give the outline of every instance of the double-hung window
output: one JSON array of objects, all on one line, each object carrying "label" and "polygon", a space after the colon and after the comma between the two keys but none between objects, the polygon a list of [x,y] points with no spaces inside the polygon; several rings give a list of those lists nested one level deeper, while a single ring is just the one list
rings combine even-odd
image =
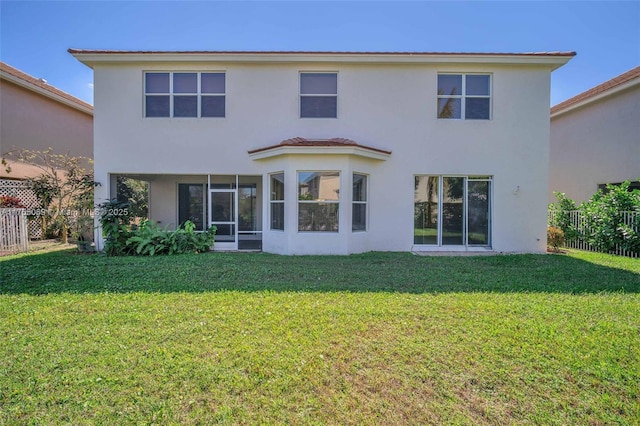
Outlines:
[{"label": "double-hung window", "polygon": [[366,231],[367,220],[367,176],[363,174],[355,173],[353,175],[352,202],[352,231],[356,232],[359,231]]},{"label": "double-hung window", "polygon": [[333,72],[304,72],[300,74],[300,118],[337,118],[337,73]]},{"label": "double-hung window", "polygon": [[144,76],[145,96],[145,117],[225,117],[225,73],[217,72],[146,72]]},{"label": "double-hung window", "polygon": [[489,74],[438,74],[437,91],[437,110],[439,119],[468,119],[486,120],[490,119],[491,101],[491,79]]},{"label": "double-hung window", "polygon": [[340,176],[340,172],[298,172],[298,231],[321,232],[339,232],[339,208]]},{"label": "double-hung window", "polygon": [[271,223],[270,228],[272,230],[284,230],[284,190],[285,186],[284,179],[284,173],[270,174],[270,219]]}]

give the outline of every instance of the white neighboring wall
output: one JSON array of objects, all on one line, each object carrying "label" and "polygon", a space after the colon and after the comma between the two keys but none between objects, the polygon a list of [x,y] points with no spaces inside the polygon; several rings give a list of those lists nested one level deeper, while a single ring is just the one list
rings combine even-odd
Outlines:
[{"label": "white neighboring wall", "polygon": [[549,203],[558,202],[553,191],[564,192],[570,198],[580,203],[589,199],[598,189],[598,185],[640,179],[640,76],[620,87],[601,94],[599,98],[593,98],[573,109],[561,110],[553,114],[551,118],[550,183],[549,194]]},{"label": "white neighboring wall", "polygon": [[[98,55],[75,53],[76,57],[94,68],[95,100],[95,180],[109,183],[109,174],[213,175],[263,175],[264,197],[268,196],[268,173],[285,171],[288,184],[286,204],[287,231],[268,231],[268,202],[264,203],[264,250],[287,254],[326,253],[344,254],[363,251],[410,251],[413,246],[414,175],[477,175],[493,177],[492,224],[492,250],[503,252],[543,252],[546,248],[546,221],[548,182],[550,71],[570,60],[570,55],[509,61],[474,57],[461,62],[455,57],[432,62],[429,58],[409,63],[386,58],[384,63],[350,62],[329,55],[323,61],[305,60],[271,62],[266,54],[260,61],[219,61],[214,57],[201,61],[142,61],[112,62]],[[303,234],[295,230],[296,198],[296,170],[341,170],[341,188],[350,187],[351,171],[369,174],[369,225],[367,233],[351,233],[350,214],[342,211],[339,234]],[[152,70],[224,71],[226,75],[226,118],[144,118],[143,73]],[[490,73],[492,88],[491,120],[438,120],[436,110],[437,76],[439,72]],[[385,162],[349,156],[283,156],[268,160],[252,160],[247,152],[297,136],[324,139],[338,137],[352,139],[360,144],[393,152]],[[299,119],[298,74],[302,71],[334,71],[338,73],[338,119]],[[164,197],[175,213],[175,193],[160,193],[151,186],[152,208]],[[96,202],[109,198],[109,184],[97,188]],[[177,216],[163,218],[164,223],[177,222]],[[340,200],[350,209],[349,198]]]}]

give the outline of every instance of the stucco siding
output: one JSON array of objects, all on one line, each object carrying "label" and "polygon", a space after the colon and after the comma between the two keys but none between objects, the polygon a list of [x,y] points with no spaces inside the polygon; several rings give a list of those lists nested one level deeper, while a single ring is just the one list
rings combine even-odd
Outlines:
[{"label": "stucco siding", "polygon": [[636,85],[628,90],[615,94],[553,118],[551,122],[551,137],[549,202],[557,201],[552,191],[564,192],[569,197],[579,202],[587,200],[596,192],[599,184],[622,182],[626,180],[638,180],[640,176],[640,85]]},{"label": "stucco siding", "polygon": [[[351,173],[355,171],[369,174],[369,227],[366,233],[351,233],[350,213],[341,208],[340,236],[265,230],[264,249],[284,253],[345,253],[372,250],[409,251],[413,246],[414,175],[492,176],[492,248],[497,251],[540,252],[545,251],[548,158],[549,154],[549,68],[523,65],[399,64],[292,63],[288,64],[180,63],[171,65],[145,64],[95,65],[95,139],[96,179],[107,181],[109,173],[264,175],[263,197],[268,201],[268,173],[285,171],[287,186],[286,218],[288,227],[295,227],[297,215],[296,172],[300,170],[341,170],[342,202],[349,203]],[[226,71],[226,118],[143,118],[143,72],[152,70]],[[437,72],[471,72],[492,74],[492,120],[438,120],[436,110]],[[387,161],[369,160],[347,155],[283,157],[252,161],[247,152],[297,136],[308,138],[348,138],[371,147],[392,151]],[[299,119],[298,75],[300,71],[334,71],[338,73],[338,119]],[[151,190],[151,212],[164,211],[157,216],[164,221],[170,219],[168,209],[177,209],[166,182],[164,190],[159,184]],[[108,189],[100,187],[97,193],[98,200],[105,199]],[[160,204],[157,193],[167,191]],[[264,203],[263,212],[267,218],[268,203]]]},{"label": "stucco siding", "polygon": [[[93,158],[93,117],[89,114],[80,111],[7,81],[3,79],[0,85],[0,97],[1,101],[0,116],[0,154],[16,149],[44,150],[51,146],[55,153],[64,154],[68,152],[73,156]],[[8,176],[12,178],[24,178],[38,170],[25,168],[18,165],[11,174],[6,174],[4,168],[0,168],[0,176]]]}]

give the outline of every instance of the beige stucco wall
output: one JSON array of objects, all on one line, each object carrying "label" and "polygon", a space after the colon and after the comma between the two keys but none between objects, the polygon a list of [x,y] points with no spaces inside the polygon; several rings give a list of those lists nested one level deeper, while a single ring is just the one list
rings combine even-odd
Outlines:
[{"label": "beige stucco wall", "polygon": [[[55,153],[64,154],[68,152],[73,156],[93,157],[93,117],[89,114],[80,111],[10,82],[3,79],[0,83],[0,155],[15,149],[44,150],[51,146]],[[23,178],[39,173],[37,169],[14,163],[12,173],[8,174],[0,167],[0,177]]]},{"label": "beige stucco wall", "polygon": [[640,176],[640,83],[631,88],[551,119],[551,133],[549,202],[557,202],[553,191],[565,192],[569,197],[579,202],[589,199],[597,190],[599,184],[622,182],[626,180],[638,180]]},{"label": "beige stucco wall", "polygon": [[[414,176],[418,174],[493,176],[492,232],[493,250],[510,252],[543,252],[546,247],[546,216],[548,181],[550,72],[548,67],[531,65],[451,64],[406,64],[390,65],[334,63],[246,64],[221,63],[137,64],[95,65],[95,171],[97,180],[107,182],[110,173],[209,174],[263,175],[284,170],[287,184],[286,214],[287,232],[269,231],[265,209],[264,250],[282,253],[344,253],[372,250],[407,251],[413,248]],[[296,171],[300,170],[341,170],[341,188],[350,188],[350,172],[355,171],[369,174],[369,230],[365,233],[351,233],[350,209],[341,209],[339,235],[297,233],[296,223]],[[226,118],[143,118],[143,74],[144,70],[226,71]],[[492,119],[485,121],[436,119],[437,72],[483,72],[492,74]],[[386,161],[369,160],[351,156],[291,156],[253,161],[246,151],[267,146],[295,136],[310,138],[346,137],[362,144],[393,151]],[[298,75],[299,71],[338,71],[338,119],[299,119]],[[97,203],[108,198],[108,187],[97,187]]]}]

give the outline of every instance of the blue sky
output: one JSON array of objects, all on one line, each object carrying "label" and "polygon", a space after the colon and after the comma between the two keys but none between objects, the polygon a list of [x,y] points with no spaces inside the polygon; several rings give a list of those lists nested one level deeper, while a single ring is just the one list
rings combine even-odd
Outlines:
[{"label": "blue sky", "polygon": [[268,1],[200,2],[176,1],[2,1],[0,5],[0,59],[5,62],[82,99],[92,103],[92,71],[67,53],[68,48],[136,50],[278,50],[516,52],[569,50],[579,53],[571,62],[553,73],[551,101],[555,104],[620,74],[640,64],[640,1],[562,1],[439,2],[303,1],[274,2]]}]

